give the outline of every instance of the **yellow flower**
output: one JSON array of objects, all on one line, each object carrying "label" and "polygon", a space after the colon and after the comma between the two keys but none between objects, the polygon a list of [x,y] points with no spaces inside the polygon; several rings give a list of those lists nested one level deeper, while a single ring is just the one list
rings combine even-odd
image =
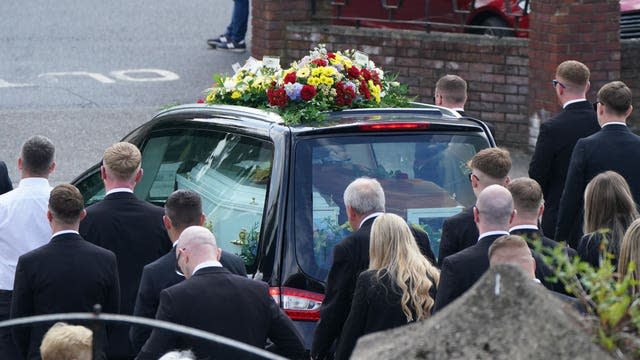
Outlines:
[{"label": "yellow flower", "polygon": [[231,95],[231,98],[234,99],[238,99],[243,95],[238,91],[233,91]]},{"label": "yellow flower", "polygon": [[297,77],[305,78],[309,76],[310,74],[309,68],[305,67],[300,69],[296,72]]},{"label": "yellow flower", "polygon": [[372,80],[368,80],[368,82],[367,83],[371,93],[374,98],[376,102],[376,103],[380,103],[381,99],[381,88],[377,85],[374,84]]},{"label": "yellow flower", "polygon": [[311,72],[311,75],[314,76],[318,76],[318,77],[322,75],[323,73],[323,68],[313,68]]},{"label": "yellow flower", "polygon": [[332,86],[334,82],[333,78],[324,76],[323,75],[320,79],[322,83],[328,86]]},{"label": "yellow flower", "polygon": [[212,91],[208,94],[206,98],[206,102],[208,102],[209,103],[214,101],[215,97],[215,90]]},{"label": "yellow flower", "polygon": [[309,77],[307,80],[307,84],[309,85],[318,86],[316,85],[320,84],[320,79],[316,77]]},{"label": "yellow flower", "polygon": [[322,72],[324,76],[329,77],[330,77],[337,73],[337,71],[334,67],[328,66],[330,67],[326,67],[322,68]]}]

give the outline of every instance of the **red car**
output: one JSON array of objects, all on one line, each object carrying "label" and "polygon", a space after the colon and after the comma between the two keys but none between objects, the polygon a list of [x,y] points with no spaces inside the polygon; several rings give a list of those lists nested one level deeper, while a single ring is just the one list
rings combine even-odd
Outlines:
[{"label": "red car", "polygon": [[[334,23],[341,25],[422,30],[453,31],[501,36],[507,36],[528,37],[530,0],[511,0],[511,8],[505,7],[506,0],[380,0],[380,2],[368,0],[333,0],[333,7]],[[621,0],[621,38],[631,38],[640,37],[640,0]]]}]

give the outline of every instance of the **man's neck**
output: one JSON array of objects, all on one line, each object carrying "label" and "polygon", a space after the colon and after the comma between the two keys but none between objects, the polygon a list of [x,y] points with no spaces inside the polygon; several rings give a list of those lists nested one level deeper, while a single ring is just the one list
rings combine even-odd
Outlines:
[{"label": "man's neck", "polygon": [[75,231],[79,231],[79,224],[80,223],[71,225],[67,224],[58,224],[54,222],[53,222],[51,226],[53,235],[54,234],[61,231],[70,230]]},{"label": "man's neck", "polygon": [[538,224],[537,219],[521,219],[515,218],[510,224],[511,229],[512,228],[518,226],[536,226],[536,228]]}]

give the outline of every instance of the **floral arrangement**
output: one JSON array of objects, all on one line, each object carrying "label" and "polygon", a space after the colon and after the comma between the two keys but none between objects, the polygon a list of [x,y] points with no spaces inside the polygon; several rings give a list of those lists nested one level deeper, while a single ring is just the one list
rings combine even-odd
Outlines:
[{"label": "floral arrangement", "polygon": [[292,63],[288,69],[281,69],[278,58],[265,57],[262,61],[251,58],[242,67],[235,65],[235,75],[224,77],[217,74],[214,78],[214,84],[207,92],[206,103],[240,105],[273,110],[280,114],[287,124],[296,124],[306,121],[321,121],[323,112],[354,108],[377,107],[403,107],[408,105],[410,99],[406,97],[406,87],[395,81],[395,77],[388,77],[366,54],[353,50],[330,52],[323,45],[319,45],[299,61]]}]

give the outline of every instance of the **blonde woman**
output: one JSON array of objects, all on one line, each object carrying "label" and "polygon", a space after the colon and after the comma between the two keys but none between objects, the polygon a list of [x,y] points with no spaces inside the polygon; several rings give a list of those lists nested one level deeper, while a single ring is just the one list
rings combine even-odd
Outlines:
[{"label": "blonde woman", "polygon": [[[623,278],[628,272],[632,271],[632,276],[636,281],[640,280],[640,219],[636,219],[629,227],[620,246],[620,253],[618,265],[618,270]],[[640,282],[632,288],[632,293],[637,295],[640,294]],[[628,269],[631,262],[635,264],[634,268]]]},{"label": "blonde woman", "polygon": [[606,171],[595,176],[587,185],[584,196],[584,221],[583,230],[585,234],[579,242],[577,250],[580,257],[595,267],[599,267],[604,256],[601,246],[604,239],[607,243],[605,251],[614,255],[614,264],[616,264],[619,255],[620,243],[627,229],[633,221],[639,217],[634,200],[626,180],[620,175],[613,171]]},{"label": "blonde woman", "polygon": [[336,359],[348,359],[359,337],[372,332],[385,330],[430,317],[434,301],[440,272],[422,255],[406,222],[399,216],[392,214],[384,214],[376,217],[371,230],[369,254],[370,258],[369,269],[361,273],[358,278],[350,312],[343,329],[336,353]]}]

